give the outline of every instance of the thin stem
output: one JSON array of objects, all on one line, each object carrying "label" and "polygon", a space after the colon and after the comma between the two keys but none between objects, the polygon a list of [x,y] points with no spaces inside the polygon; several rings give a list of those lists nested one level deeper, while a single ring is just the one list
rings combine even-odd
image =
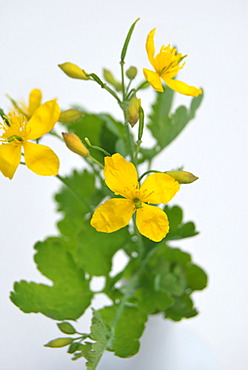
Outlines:
[{"label": "thin stem", "polygon": [[139,177],[138,181],[140,182],[143,177],[150,173],[161,173],[161,171],[155,170],[149,170],[145,172]]},{"label": "thin stem", "polygon": [[[126,134],[129,150],[130,158],[131,156],[131,161],[134,162],[134,151],[133,144],[129,128],[129,125],[127,121],[125,119],[125,124],[124,124],[125,126]],[[125,114],[124,115],[125,117]]]},{"label": "thin stem", "polygon": [[90,77],[96,82],[103,88],[109,92],[118,102],[120,105],[121,101],[115,92],[94,73],[90,73],[92,74],[87,74],[87,77]]},{"label": "thin stem", "polygon": [[88,155],[88,159],[89,157],[93,162],[99,166],[99,167],[104,168],[103,164],[100,163],[100,162],[90,155]]},{"label": "thin stem", "polygon": [[124,60],[122,60],[120,61],[121,69],[121,78],[122,92],[123,102],[124,102],[126,97],[125,90],[125,83],[124,68],[124,64],[125,64]]}]

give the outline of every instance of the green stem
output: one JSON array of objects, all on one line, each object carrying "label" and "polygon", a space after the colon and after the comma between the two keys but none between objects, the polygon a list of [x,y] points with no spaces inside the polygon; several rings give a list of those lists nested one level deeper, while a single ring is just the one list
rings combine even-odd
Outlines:
[{"label": "green stem", "polygon": [[93,162],[99,166],[99,167],[104,168],[103,164],[100,163],[100,162],[90,155],[88,155],[88,159],[89,157]]},{"label": "green stem", "polygon": [[96,82],[103,88],[109,92],[118,102],[120,105],[121,101],[115,92],[105,83],[95,74],[93,73],[90,74],[87,74],[87,77],[90,77]]},{"label": "green stem", "polygon": [[[133,144],[129,128],[129,125],[125,118],[125,124],[124,124],[125,126],[126,134],[129,150],[130,158],[131,156],[131,161],[134,162],[134,151]],[[125,117],[125,112],[124,115]]]},{"label": "green stem", "polygon": [[139,177],[138,181],[140,182],[143,177],[150,173],[163,173],[161,171],[155,170],[149,170],[145,172]]}]

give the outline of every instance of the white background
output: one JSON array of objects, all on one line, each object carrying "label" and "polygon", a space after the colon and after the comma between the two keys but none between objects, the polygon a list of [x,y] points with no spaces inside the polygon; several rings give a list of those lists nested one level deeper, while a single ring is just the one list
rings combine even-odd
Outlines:
[{"label": "white background", "polygon": [[[114,0],[96,1],[71,0],[67,1],[1,0],[0,46],[1,50],[0,75],[0,106],[6,109],[10,106],[4,93],[26,100],[30,89],[41,88],[44,95],[44,101],[57,97],[62,108],[66,109],[73,103],[78,103],[95,112],[111,111],[117,118],[121,115],[111,96],[92,83],[70,79],[59,70],[57,64],[69,61],[76,63],[87,71],[101,74],[101,68],[106,67],[118,73],[120,51],[128,28],[137,17],[141,17],[134,34],[127,56],[127,66],[135,65],[141,70],[150,67],[144,47],[147,34],[152,28],[157,27],[156,41],[157,49],[163,44],[171,43],[178,46],[180,52],[188,54],[186,67],[180,72],[179,79],[197,87],[204,86],[205,98],[196,118],[185,131],[159,158],[155,165],[157,169],[165,170],[182,165],[188,170],[199,176],[200,180],[190,186],[184,186],[174,200],[185,209],[186,220],[196,220],[200,235],[190,240],[174,244],[192,253],[194,261],[202,266],[210,276],[208,289],[194,296],[200,315],[193,319],[179,323],[160,322],[154,326],[149,323],[148,331],[156,328],[151,344],[143,343],[143,354],[135,358],[135,369],[180,370],[246,370],[248,361],[247,342],[248,325],[247,320],[248,291],[247,284],[247,240],[247,115],[248,87],[247,69],[248,57],[247,0],[196,1],[128,0],[122,2]],[[8,297],[14,282],[23,279],[41,282],[46,281],[36,270],[33,260],[33,243],[57,232],[55,223],[58,218],[52,198],[59,185],[57,178],[40,177],[20,166],[12,181],[0,176],[1,204],[1,230],[0,234],[1,256],[1,282],[0,367],[4,370],[38,370],[83,369],[83,361],[73,363],[63,349],[57,350],[44,348],[43,344],[59,335],[56,323],[40,315],[25,315],[9,301]],[[81,165],[81,160],[52,139],[48,142],[61,158],[61,175],[69,173],[70,169]],[[111,359],[111,365],[102,365],[102,369],[132,369],[132,360],[120,360],[116,366]],[[140,95],[146,108],[152,100],[154,92],[150,90]],[[189,104],[190,98],[177,95],[177,101]],[[86,319],[78,322],[82,331],[89,320],[89,312]],[[158,347],[165,359],[158,359]],[[148,351],[150,361],[143,361]],[[147,137],[144,144],[150,145]]]}]

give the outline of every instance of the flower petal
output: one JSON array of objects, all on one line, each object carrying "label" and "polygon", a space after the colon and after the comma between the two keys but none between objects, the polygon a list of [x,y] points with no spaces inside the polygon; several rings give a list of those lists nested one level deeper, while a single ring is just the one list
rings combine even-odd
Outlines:
[{"label": "flower petal", "polygon": [[143,183],[140,189],[140,200],[150,203],[157,204],[161,203],[166,204],[173,198],[176,193],[180,188],[179,183],[175,179],[168,175],[164,173],[156,173],[147,177]]},{"label": "flower petal", "polygon": [[150,62],[153,66],[154,68],[154,58],[155,50],[154,41],[154,37],[156,30],[156,28],[155,28],[148,34],[146,42],[146,49],[148,56],[148,58]]},{"label": "flower petal", "polygon": [[25,138],[28,140],[34,140],[39,138],[50,131],[51,131],[55,124],[58,120],[60,115],[60,109],[58,104],[57,104],[55,99],[45,103],[42,105],[37,109],[36,110],[31,118],[27,124],[26,129],[28,133],[27,137]]},{"label": "flower petal", "polygon": [[120,229],[126,226],[129,222],[132,216],[135,211],[135,209],[133,201],[126,199],[114,198],[106,201],[96,209],[94,213],[90,223],[96,230],[101,232],[110,233]]},{"label": "flower petal", "polygon": [[23,145],[24,147],[24,151],[25,161],[26,165],[30,170],[39,175],[45,176],[56,175],[58,174],[59,164],[59,159],[55,153],[48,147],[40,144],[36,144],[25,141]]},{"label": "flower petal", "polygon": [[115,194],[119,194],[127,198],[131,197],[133,193],[138,186],[138,177],[136,169],[133,163],[126,161],[118,152],[110,157],[105,157],[105,164],[104,171],[105,181],[107,185]]},{"label": "flower petal", "polygon": [[141,208],[137,209],[136,220],[136,224],[138,229],[140,233],[149,239],[158,242],[162,240],[165,237],[169,230],[169,225],[167,216],[165,212],[160,208],[143,203]]},{"label": "flower petal", "polygon": [[40,89],[34,89],[30,92],[29,97],[29,104],[28,109],[30,116],[32,116],[35,110],[41,105],[42,93]]},{"label": "flower petal", "polygon": [[12,179],[19,164],[20,164],[21,156],[21,146],[14,143],[10,143],[8,144],[4,144],[0,145],[0,170],[3,174],[4,176],[10,178],[8,179]]},{"label": "flower petal", "polygon": [[163,88],[161,80],[158,73],[155,72],[144,68],[143,71],[145,78],[152,86],[156,91],[162,92],[164,91]]},{"label": "flower petal", "polygon": [[192,86],[190,86],[183,82],[173,79],[163,78],[165,82],[171,89],[176,91],[182,94],[190,96],[196,97],[201,94],[202,94],[202,90]]}]

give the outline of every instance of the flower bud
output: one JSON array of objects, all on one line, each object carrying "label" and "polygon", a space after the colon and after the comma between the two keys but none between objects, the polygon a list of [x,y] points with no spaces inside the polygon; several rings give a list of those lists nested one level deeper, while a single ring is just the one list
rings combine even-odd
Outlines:
[{"label": "flower bud", "polygon": [[127,107],[126,114],[127,121],[131,124],[132,127],[136,124],[139,119],[139,111],[141,104],[141,100],[134,96],[134,97],[131,98]]},{"label": "flower bud", "polygon": [[68,322],[62,322],[57,324],[58,327],[63,333],[68,334],[75,334],[76,332],[76,331],[72,325]]},{"label": "flower bud", "polygon": [[166,171],[166,174],[170,175],[172,177],[176,180],[181,184],[188,184],[193,182],[197,180],[199,178],[195,176],[192,173],[184,171]]},{"label": "flower bud", "polygon": [[136,77],[137,73],[138,72],[136,67],[135,66],[131,66],[126,72],[126,76],[131,80],[132,80]]},{"label": "flower bud", "polygon": [[65,123],[71,123],[77,120],[81,117],[83,113],[75,109],[68,109],[70,110],[66,110],[62,112],[61,113],[59,119],[60,122]]},{"label": "flower bud", "polygon": [[52,340],[48,342],[48,343],[43,346],[53,348],[58,348],[66,346],[72,343],[73,339],[71,338],[59,338]]},{"label": "flower bud", "polygon": [[120,82],[116,80],[111,71],[104,68],[103,71],[103,73],[104,79],[116,89],[116,91],[121,91],[121,84]]},{"label": "flower bud", "polygon": [[89,78],[86,75],[85,71],[81,69],[81,68],[74,64],[69,62],[65,62],[67,63],[60,64],[58,65],[65,74],[72,78],[86,80]]},{"label": "flower bud", "polygon": [[62,133],[66,146],[72,151],[77,154],[85,158],[88,157],[89,153],[88,149],[87,149],[81,141],[79,137],[73,133]]}]

